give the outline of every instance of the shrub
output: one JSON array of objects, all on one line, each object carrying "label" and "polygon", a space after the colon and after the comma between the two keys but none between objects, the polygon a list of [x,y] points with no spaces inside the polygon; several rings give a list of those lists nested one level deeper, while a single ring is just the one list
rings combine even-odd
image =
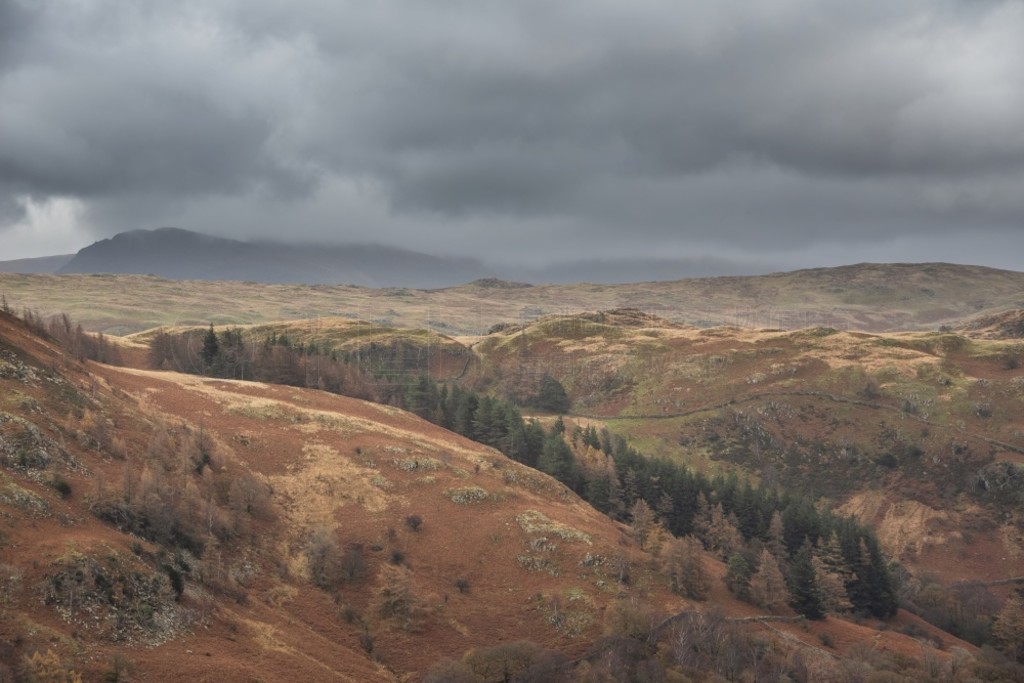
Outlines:
[{"label": "shrub", "polygon": [[366,564],[362,544],[353,543],[346,546],[341,558],[340,566],[342,578],[347,582],[353,582],[363,577],[366,572]]},{"label": "shrub", "polygon": [[463,577],[459,577],[461,578],[456,579],[454,583],[455,587],[459,590],[459,592],[464,594],[468,592],[470,587],[470,583],[468,579]]},{"label": "shrub", "polygon": [[375,593],[374,605],[379,616],[385,619],[392,619],[398,621],[405,630],[412,632],[419,630],[427,613],[415,595],[412,588],[408,569],[401,567],[392,567],[385,565],[382,569],[382,575],[380,584]]},{"label": "shrub", "polygon": [[370,634],[368,630],[364,630],[364,632],[360,635],[359,640],[361,647],[369,654],[373,653],[375,643],[372,634]]},{"label": "shrub", "polygon": [[67,499],[72,493],[72,488],[69,482],[62,477],[56,475],[51,484],[52,488],[58,492],[63,499]]},{"label": "shrub", "polygon": [[346,604],[341,611],[341,616],[344,621],[349,624],[353,624],[358,622],[361,620],[358,611],[353,606]]},{"label": "shrub", "polygon": [[423,520],[421,516],[417,514],[410,514],[405,519],[405,523],[408,528],[413,531],[417,532],[422,528]]}]

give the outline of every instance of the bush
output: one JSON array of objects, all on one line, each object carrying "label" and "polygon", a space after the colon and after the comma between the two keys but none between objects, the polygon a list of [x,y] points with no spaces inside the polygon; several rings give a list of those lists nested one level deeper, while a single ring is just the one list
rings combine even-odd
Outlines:
[{"label": "bush", "polygon": [[417,532],[421,529],[423,521],[422,517],[417,514],[412,514],[406,517],[405,522],[406,526],[412,531]]},{"label": "bush", "polygon": [[459,577],[454,583],[455,587],[459,590],[459,592],[464,594],[468,592],[470,587],[470,583],[468,579],[463,577]]},{"label": "bush", "polygon": [[531,406],[554,413],[567,413],[570,407],[570,401],[562,384],[556,379],[550,375],[545,373],[541,379],[538,393],[527,403]]},{"label": "bush", "polygon": [[58,492],[63,499],[66,499],[70,497],[72,493],[72,488],[69,482],[57,475],[51,483],[52,488]]},{"label": "bush", "polygon": [[349,582],[353,582],[364,577],[367,568],[362,544],[353,543],[346,546],[342,555],[340,564],[341,574],[344,581]]},{"label": "bush", "polygon": [[341,611],[341,618],[348,624],[353,624],[361,621],[359,613],[353,606],[346,604]]}]

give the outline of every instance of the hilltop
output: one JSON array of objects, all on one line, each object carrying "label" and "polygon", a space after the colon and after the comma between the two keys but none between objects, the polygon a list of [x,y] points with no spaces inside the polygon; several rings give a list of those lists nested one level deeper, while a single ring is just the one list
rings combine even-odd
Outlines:
[{"label": "hilltop", "polygon": [[364,286],[399,286],[434,287],[450,285],[479,277],[485,272],[481,264],[470,259],[443,258],[391,247],[376,245],[301,245],[272,242],[250,242],[211,236],[177,228],[163,228],[155,230],[139,230],[122,233],[83,248],[56,272],[61,273],[104,273],[149,274],[171,279],[252,281],[266,283],[348,284]]}]

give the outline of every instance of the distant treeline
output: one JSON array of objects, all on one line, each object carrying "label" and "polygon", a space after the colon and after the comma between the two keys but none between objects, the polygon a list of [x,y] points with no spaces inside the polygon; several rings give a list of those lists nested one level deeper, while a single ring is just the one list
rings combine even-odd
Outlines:
[{"label": "distant treeline", "polygon": [[286,334],[270,334],[258,340],[254,337],[245,338],[239,329],[227,329],[217,333],[211,325],[207,331],[195,330],[174,334],[163,331],[157,333],[149,343],[148,361],[151,368],[229,379],[247,380],[318,389],[365,399],[386,402],[388,397],[376,394],[374,378],[357,365],[347,362],[334,351],[314,343],[293,342]]}]

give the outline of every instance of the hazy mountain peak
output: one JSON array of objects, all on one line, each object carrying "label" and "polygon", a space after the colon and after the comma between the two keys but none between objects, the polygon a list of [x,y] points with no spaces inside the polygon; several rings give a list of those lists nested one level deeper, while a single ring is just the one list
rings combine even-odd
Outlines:
[{"label": "hazy mountain peak", "polygon": [[163,227],[155,230],[132,230],[97,242],[79,251],[59,273],[96,273],[151,274],[172,279],[257,281],[267,283],[352,284],[376,287],[396,286],[424,288],[451,286],[483,275],[483,266],[474,260],[440,257],[379,245],[298,245],[268,242],[248,242],[213,236],[174,227]]}]

